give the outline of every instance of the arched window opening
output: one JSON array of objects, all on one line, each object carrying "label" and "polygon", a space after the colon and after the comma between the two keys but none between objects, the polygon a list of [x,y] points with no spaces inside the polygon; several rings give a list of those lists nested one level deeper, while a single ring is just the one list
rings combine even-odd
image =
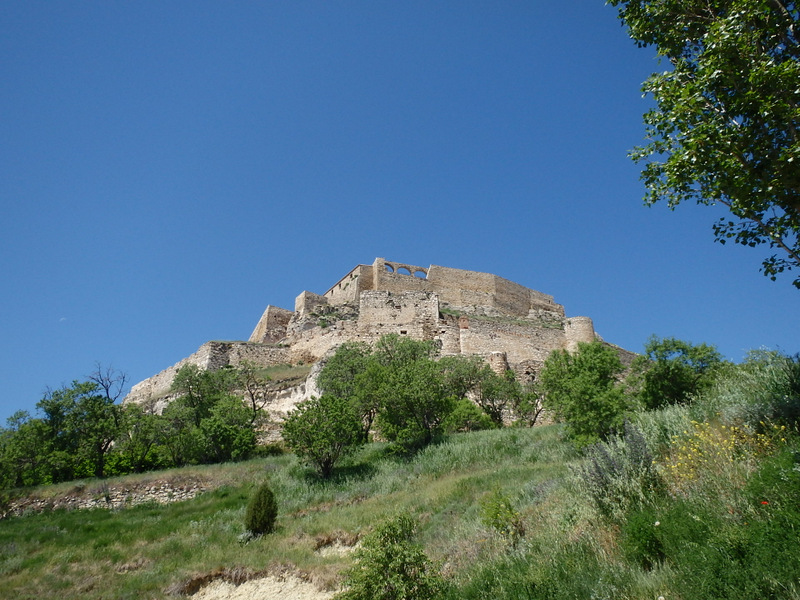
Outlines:
[{"label": "arched window opening", "polygon": [[411,274],[410,270],[404,267],[398,267],[397,272],[399,274],[407,275],[411,275]]},{"label": "arched window opening", "polygon": [[414,276],[418,278],[425,279],[427,278],[427,274],[423,271],[422,270],[418,270],[414,272]]},{"label": "arched window opening", "polygon": [[394,273],[394,269],[391,265],[387,264],[385,264],[385,269],[387,273]]}]

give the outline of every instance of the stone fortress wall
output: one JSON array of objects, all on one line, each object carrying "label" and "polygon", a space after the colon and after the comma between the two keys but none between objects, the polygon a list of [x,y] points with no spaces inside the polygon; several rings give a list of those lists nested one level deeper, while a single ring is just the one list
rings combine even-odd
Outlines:
[{"label": "stone fortress wall", "polygon": [[[168,401],[169,387],[178,369],[185,364],[196,364],[203,368],[215,369],[227,365],[237,366],[246,360],[265,366],[281,364],[317,363],[345,341],[375,342],[382,336],[390,333],[438,342],[442,355],[480,355],[498,370],[513,369],[523,380],[535,377],[548,355],[555,349],[575,350],[578,343],[597,339],[590,317],[566,317],[564,309],[550,296],[494,275],[433,265],[426,268],[377,258],[371,265],[358,265],[321,295],[306,291],[297,296],[294,311],[268,305],[247,342],[207,342],[194,354],[151,378],[134,386],[125,402]],[[292,395],[292,402],[299,401],[315,387],[308,381],[305,390]]]},{"label": "stone fortress wall", "polygon": [[170,391],[173,380],[179,369],[185,365],[192,364],[207,370],[216,370],[228,365],[239,366],[246,361],[261,365],[287,364],[290,360],[289,348],[264,344],[257,344],[246,342],[230,342],[210,341],[203,344],[196,352],[153,376],[133,386],[124,401],[142,403],[153,402],[155,410],[160,413],[171,398]]},{"label": "stone fortress wall", "polygon": [[323,295],[330,305],[357,302],[363,291],[386,291],[396,293],[415,291],[436,293],[443,305],[462,310],[474,310],[478,307],[501,314],[525,317],[532,311],[542,310],[564,314],[563,307],[555,303],[553,297],[530,289],[495,275],[433,265],[425,267],[387,261],[377,257],[372,265],[358,265]]}]

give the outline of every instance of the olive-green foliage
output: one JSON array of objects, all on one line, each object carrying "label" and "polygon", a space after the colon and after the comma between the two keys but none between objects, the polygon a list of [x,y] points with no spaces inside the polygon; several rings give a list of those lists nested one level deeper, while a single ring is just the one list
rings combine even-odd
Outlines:
[{"label": "olive-green foliage", "polygon": [[0,432],[0,489],[59,482],[86,477],[103,477],[181,465],[239,460],[252,454],[256,445],[255,427],[259,421],[253,417],[259,406],[250,399],[250,409],[236,393],[247,383],[243,370],[224,368],[214,372],[201,370],[195,365],[184,366],[177,373],[171,389],[180,396],[159,415],[141,405],[120,405],[115,402],[120,397],[125,376],[110,369],[103,371],[99,366],[86,382],[75,381],[70,385],[48,392],[36,407],[41,416],[34,418],[25,411],[16,412]]},{"label": "olive-green foliage", "polygon": [[[800,598],[797,582],[800,564],[796,550],[797,531],[800,526],[800,451],[795,418],[798,395],[797,360],[775,352],[759,351],[742,363],[719,371],[712,386],[700,393],[691,406],[674,405],[649,413],[646,419],[640,418],[660,447],[653,458],[663,492],[651,493],[638,502],[619,502],[620,493],[608,485],[606,495],[620,513],[615,520],[620,526],[619,546],[627,560],[649,573],[672,572],[672,586],[685,599]],[[675,432],[671,444],[664,444],[660,430]],[[683,413],[683,427],[678,414]]]},{"label": "olive-green foliage", "polygon": [[245,514],[245,529],[253,534],[258,535],[268,534],[274,531],[278,510],[277,504],[273,492],[268,483],[263,483],[256,491],[247,506]]},{"label": "olive-green foliage", "polygon": [[[413,542],[421,543],[432,562],[446,561],[448,582],[485,560],[472,554],[484,546],[494,546],[480,523],[478,501],[483,492],[500,484],[504,490],[520,490],[512,496],[520,513],[528,513],[534,500],[548,514],[556,514],[574,501],[558,498],[567,463],[578,456],[574,448],[560,439],[560,425],[529,429],[497,429],[450,436],[443,444],[433,444],[408,459],[386,453],[386,443],[376,442],[360,450],[342,475],[325,480],[309,476],[292,454],[226,464],[191,466],[160,473],[148,473],[110,481],[108,485],[130,487],[164,479],[177,484],[201,479],[210,490],[190,500],[166,505],[141,505],[110,511],[57,511],[0,520],[0,598],[51,598],[94,600],[109,598],[169,598],[168,591],[191,580],[222,570],[253,575],[277,565],[291,565],[323,584],[335,585],[338,574],[354,562],[354,554],[315,553],[313,540],[341,532],[353,536],[403,510],[419,521]],[[243,545],[244,516],[247,504],[266,473],[279,505],[278,527],[269,535]],[[39,489],[42,494],[71,494],[78,482]],[[549,527],[537,519],[537,526],[529,528],[528,538]],[[102,488],[101,482],[83,482],[89,488]]]},{"label": "olive-green foliage", "polygon": [[[653,46],[669,67],[651,75],[644,83],[643,92],[652,96],[654,107],[644,115],[647,144],[632,151],[632,159],[646,163],[641,176],[647,187],[646,204],[663,201],[672,208],[683,202],[723,206],[730,212],[713,226],[716,240],[724,244],[728,240],[751,247],[762,246],[770,248],[760,270],[774,280],[779,273],[800,267],[800,190],[797,161],[800,152],[800,117],[797,87],[800,76],[800,10],[795,0],[609,0],[610,5],[619,6],[620,16],[638,46]],[[796,275],[792,284],[800,289],[800,275]]]},{"label": "olive-green foliage", "polygon": [[741,514],[725,502],[705,501],[691,495],[685,498],[674,498],[664,495],[649,505],[630,512],[621,529],[621,546],[627,558],[648,570],[667,563],[675,571],[682,597],[687,599],[718,598],[744,600],[754,598],[785,598],[798,597],[797,578],[800,571],[800,556],[796,551],[797,531],[800,526],[800,464],[796,439],[779,453],[764,460],[741,493],[745,509]]},{"label": "olive-green foliage", "polygon": [[239,397],[229,396],[218,401],[211,409],[211,414],[201,422],[201,430],[208,443],[210,454],[214,462],[223,462],[227,460],[238,460],[248,457],[253,451],[256,445],[256,434],[252,427],[252,410],[245,406]]},{"label": "olive-green foliage", "polygon": [[261,412],[267,403],[267,394],[271,377],[264,372],[265,370],[251,361],[246,360],[241,363],[236,376],[237,386],[244,392],[244,398],[250,409],[250,418],[251,424],[256,423],[262,416]]},{"label": "olive-green foliage", "polygon": [[653,457],[641,432],[629,422],[625,422],[622,433],[607,440],[588,447],[585,452],[586,459],[577,472],[580,479],[582,489],[593,502],[595,507],[601,515],[615,522],[624,521],[630,510],[644,505],[655,496],[663,492],[664,486],[661,478],[655,468]]},{"label": "olive-green foliage", "polygon": [[[759,416],[793,405],[796,361],[776,354],[722,371],[712,390],[702,392],[691,405],[673,405],[635,417],[649,443],[649,458],[639,440],[610,437],[605,444],[608,456],[599,460],[600,491],[612,510],[610,519],[598,510],[586,488],[575,488],[573,473],[592,459],[562,439],[563,425],[453,434],[407,458],[390,454],[384,442],[371,443],[355,454],[344,477],[310,478],[292,454],[222,465],[189,467],[166,474],[132,476],[125,486],[151,478],[202,479],[215,489],[188,501],[162,506],[138,506],[112,511],[54,511],[0,520],[0,598],[159,598],[197,576],[225,570],[255,574],[268,565],[288,564],[330,583],[360,556],[315,553],[313,539],[332,539],[338,531],[357,535],[367,523],[378,523],[401,510],[411,514],[419,527],[415,536],[385,545],[380,541],[365,545],[376,560],[357,563],[355,569],[376,584],[390,582],[387,572],[406,572],[393,559],[423,549],[432,562],[444,561],[445,597],[460,600],[511,600],[595,598],[800,599],[797,533],[800,528],[800,441],[789,421],[775,429],[765,420],[765,431],[777,433],[759,452],[733,453],[740,470],[720,469],[718,461],[698,461],[691,486],[677,487],[669,468],[678,457],[669,435],[691,430],[690,421],[702,415],[716,427],[759,423]],[[281,525],[268,538],[241,545],[242,516],[255,488],[249,481],[261,481],[265,471],[280,503]],[[498,514],[518,514],[525,531],[525,538],[512,547],[485,533],[480,499],[496,488],[501,490]],[[58,484],[38,491],[70,495],[78,484]],[[646,485],[651,462],[666,489]],[[365,584],[359,588],[365,597],[381,597]],[[434,572],[427,568],[411,572],[418,576]],[[505,511],[503,497],[510,502],[511,511]]]},{"label": "olive-green foliage", "polygon": [[359,375],[365,370],[370,359],[371,349],[365,342],[345,342],[338,347],[333,355],[326,360],[315,382],[322,393],[347,398],[351,397],[356,395],[358,386],[356,381]]},{"label": "olive-green foliage", "polygon": [[362,342],[346,342],[337,348],[336,352],[325,362],[316,380],[317,385],[323,395],[334,395],[348,400],[362,422],[361,442],[366,442],[380,405],[378,390],[380,368],[377,364],[369,346]]},{"label": "olive-green foliage", "polygon": [[484,525],[494,530],[510,542],[516,544],[525,532],[524,526],[520,515],[513,505],[509,497],[498,488],[496,488],[481,500],[481,520]]},{"label": "olive-green foliage", "polygon": [[107,463],[115,439],[121,432],[121,408],[99,383],[90,378],[87,382],[74,381],[71,385],[47,392],[45,396],[36,406],[42,417],[33,419],[26,411],[20,411],[8,418],[8,428],[3,430],[0,436],[0,470],[7,472],[0,482],[7,487],[64,481],[79,477],[104,477],[107,473]]},{"label": "olive-green foliage", "polygon": [[486,362],[479,356],[454,355],[440,358],[438,362],[443,371],[447,386],[452,396],[461,399],[466,398],[469,393],[477,388],[488,373],[493,373]]},{"label": "olive-green foliage", "polygon": [[290,412],[283,424],[282,435],[285,442],[297,455],[315,468],[323,478],[330,477],[337,462],[343,457],[355,450],[361,444],[362,436],[361,423],[357,414],[347,399],[332,395],[324,395],[318,398],[314,397],[298,404],[294,410]]},{"label": "olive-green foliage", "polygon": [[114,465],[114,474],[134,472],[138,473],[167,466],[165,453],[161,452],[158,442],[162,437],[164,422],[160,417],[148,412],[139,404],[127,404],[122,406],[121,423],[121,433],[116,440],[114,450],[111,454],[110,460]]},{"label": "olive-green foliage", "polygon": [[176,374],[172,387],[173,391],[181,395],[164,410],[163,443],[174,464],[208,463],[242,459],[250,455],[255,448],[256,442],[254,427],[253,408],[247,408],[241,398],[233,393],[243,384],[243,374],[238,370],[228,366],[214,371],[200,369],[195,365],[184,365]]},{"label": "olive-green foliage", "polygon": [[744,424],[752,428],[759,428],[761,421],[771,421],[793,427],[800,423],[800,355],[788,356],[776,351],[759,350],[750,352],[744,362],[726,371],[723,377],[718,377],[697,406],[692,407],[697,420],[704,420],[719,415],[728,422]]},{"label": "olive-green foliage", "polygon": [[476,401],[491,418],[497,426],[502,426],[505,413],[509,407],[518,407],[523,394],[522,386],[516,379],[515,373],[509,370],[500,376],[487,366],[482,370],[480,379],[476,385]]},{"label": "olive-green foliage", "polygon": [[442,363],[435,360],[436,348],[432,342],[420,341],[394,334],[382,337],[372,349],[361,343],[344,343],[323,367],[318,382],[323,391],[346,399],[361,419],[362,427],[361,441],[366,441],[373,422],[382,435],[404,451],[417,449],[427,444],[442,433],[444,420],[452,410],[456,399],[462,391],[461,383],[456,383],[452,373],[456,365],[449,361]]},{"label": "olive-green foliage", "polygon": [[621,427],[629,407],[624,393],[616,378],[623,368],[616,352],[599,341],[589,343],[579,343],[577,353],[571,354],[562,350],[554,351],[547,359],[540,376],[540,382],[546,408],[552,410],[557,418],[566,423],[567,433],[579,447],[605,439],[615,429]]},{"label": "olive-green foliage", "polygon": [[375,530],[364,538],[361,547],[355,552],[356,564],[345,575],[345,591],[335,596],[336,600],[433,600],[442,596],[446,588],[444,581],[439,575],[421,547],[413,541],[415,526],[414,519],[407,514],[402,514],[377,526]]},{"label": "olive-green foliage", "polygon": [[429,356],[396,356],[403,353],[411,340],[398,338],[395,342],[387,342],[393,346],[390,351],[398,353],[392,358],[387,358],[387,364],[383,371],[380,390],[382,403],[376,421],[377,426],[383,436],[404,450],[413,450],[425,446],[441,434],[443,422],[453,409],[455,399],[449,394],[438,364]]},{"label": "olive-green foliage", "polygon": [[214,371],[203,369],[193,364],[188,364],[181,367],[175,375],[171,388],[173,392],[179,395],[178,400],[191,409],[191,415],[196,425],[200,426],[201,421],[210,415],[212,407],[219,401],[230,396],[233,390],[237,387],[238,374],[235,368],[225,367]]},{"label": "olive-green foliage", "polygon": [[443,422],[442,426],[445,432],[450,433],[459,432],[476,431],[495,428],[497,426],[487,413],[469,399],[461,399],[455,402],[453,409]]},{"label": "olive-green foliage", "polygon": [[[502,426],[505,417],[514,413],[524,424],[533,425],[541,411],[538,392],[520,384],[511,370],[502,375],[495,374],[484,360],[476,356],[449,356],[436,359],[437,349],[434,343],[391,334],[380,339],[373,349],[361,342],[348,342],[341,345],[323,367],[316,383],[324,393],[346,398],[362,420],[362,441],[367,441],[373,423],[381,434],[403,452],[421,448],[446,431],[463,431],[488,428],[487,416],[495,426]],[[476,405],[466,400],[468,396],[475,399]]]},{"label": "olive-green foliage", "polygon": [[629,382],[636,390],[638,398],[646,409],[654,409],[669,405],[685,403],[709,386],[713,379],[714,370],[722,363],[722,357],[715,347],[705,344],[696,345],[674,338],[659,338],[652,335],[645,345],[645,353],[637,357],[632,364],[632,374],[629,378]]}]

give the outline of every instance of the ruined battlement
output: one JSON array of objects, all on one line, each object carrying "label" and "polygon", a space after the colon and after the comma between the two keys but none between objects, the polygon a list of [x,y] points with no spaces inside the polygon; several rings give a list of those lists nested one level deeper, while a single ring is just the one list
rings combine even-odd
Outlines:
[{"label": "ruined battlement", "polygon": [[372,265],[358,265],[322,295],[331,304],[357,302],[363,291],[385,291],[399,293],[415,291],[436,293],[442,305],[456,310],[487,309],[506,315],[525,317],[533,311],[548,311],[564,316],[563,306],[556,304],[552,296],[530,289],[496,275],[433,265],[426,267],[387,261],[382,258],[376,258]]},{"label": "ruined battlement", "polygon": [[[553,297],[492,274],[432,265],[424,267],[376,258],[371,265],[357,265],[323,294],[303,291],[296,297],[294,311],[268,305],[246,342],[210,342],[202,346],[196,353],[133,387],[125,402],[165,402],[175,373],[183,364],[196,364],[203,368],[215,369],[226,365],[239,366],[244,360],[265,366],[281,364],[317,363],[345,341],[375,342],[387,333],[438,342],[442,355],[479,355],[497,369],[512,369],[524,380],[534,379],[550,352],[559,349],[574,351],[579,343],[597,339],[590,317],[566,317],[564,309]],[[314,390],[313,381],[309,380],[303,389],[276,403],[283,410],[293,402],[301,400]]]}]

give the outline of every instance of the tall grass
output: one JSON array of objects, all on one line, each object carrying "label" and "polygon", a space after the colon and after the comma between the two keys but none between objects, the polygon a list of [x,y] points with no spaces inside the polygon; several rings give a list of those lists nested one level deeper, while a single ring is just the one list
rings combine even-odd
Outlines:
[{"label": "tall grass", "polygon": [[710,391],[694,405],[693,416],[697,421],[708,420],[718,416],[723,422],[738,424],[758,430],[761,421],[774,421],[795,425],[800,419],[800,355],[788,356],[775,351],[759,350],[749,353],[747,360],[719,377]]},{"label": "tall grass", "polygon": [[[354,539],[403,509],[420,518],[419,534],[434,559],[448,563],[449,574],[461,571],[476,557],[504,551],[480,521],[479,502],[491,489],[502,488],[519,506],[523,513],[542,500],[566,473],[565,458],[577,459],[575,451],[561,441],[558,426],[533,430],[500,430],[455,435],[407,460],[387,453],[383,444],[370,444],[344,464],[331,480],[321,480],[289,454],[214,468],[214,472],[194,467],[192,477],[224,483],[221,487],[185,502],[165,506],[147,505],[116,511],[58,511],[0,520],[0,598],[50,597],[57,593],[64,598],[161,597],[195,576],[227,568],[254,573],[286,566],[311,573],[323,585],[335,586],[350,557],[315,553],[319,542],[345,532]],[[244,509],[256,486],[268,480],[280,506],[275,533],[245,544],[239,542],[244,529]],[[158,475],[163,478],[187,475],[178,471]]]},{"label": "tall grass", "polygon": [[[239,579],[286,568],[301,571],[320,585],[336,589],[342,572],[354,562],[351,555],[317,552],[332,540],[357,540],[400,512],[412,515],[417,524],[416,538],[449,582],[451,598],[480,599],[653,598],[799,598],[800,558],[796,551],[796,531],[800,531],[800,447],[793,412],[798,403],[798,360],[767,353],[734,368],[709,393],[690,404],[634,416],[631,432],[582,455],[563,439],[561,426],[494,430],[453,435],[409,458],[392,455],[382,443],[369,444],[347,460],[330,480],[322,480],[290,454],[241,463],[173,472],[158,477],[198,477],[215,489],[186,502],[163,506],[145,505],[111,512],[102,510],[33,514],[0,521],[0,598],[165,598],[212,573],[237,573]],[[275,532],[243,544],[245,506],[257,486],[268,480],[279,506]],[[768,444],[735,445],[719,460],[685,460],[683,447],[715,455],[734,425],[748,444],[775,431]],[[677,461],[692,466],[691,475],[668,476]],[[594,467],[595,488],[578,474]],[[486,518],[486,507],[499,507],[500,521]],[[506,520],[514,526],[513,537],[504,526]]]}]

